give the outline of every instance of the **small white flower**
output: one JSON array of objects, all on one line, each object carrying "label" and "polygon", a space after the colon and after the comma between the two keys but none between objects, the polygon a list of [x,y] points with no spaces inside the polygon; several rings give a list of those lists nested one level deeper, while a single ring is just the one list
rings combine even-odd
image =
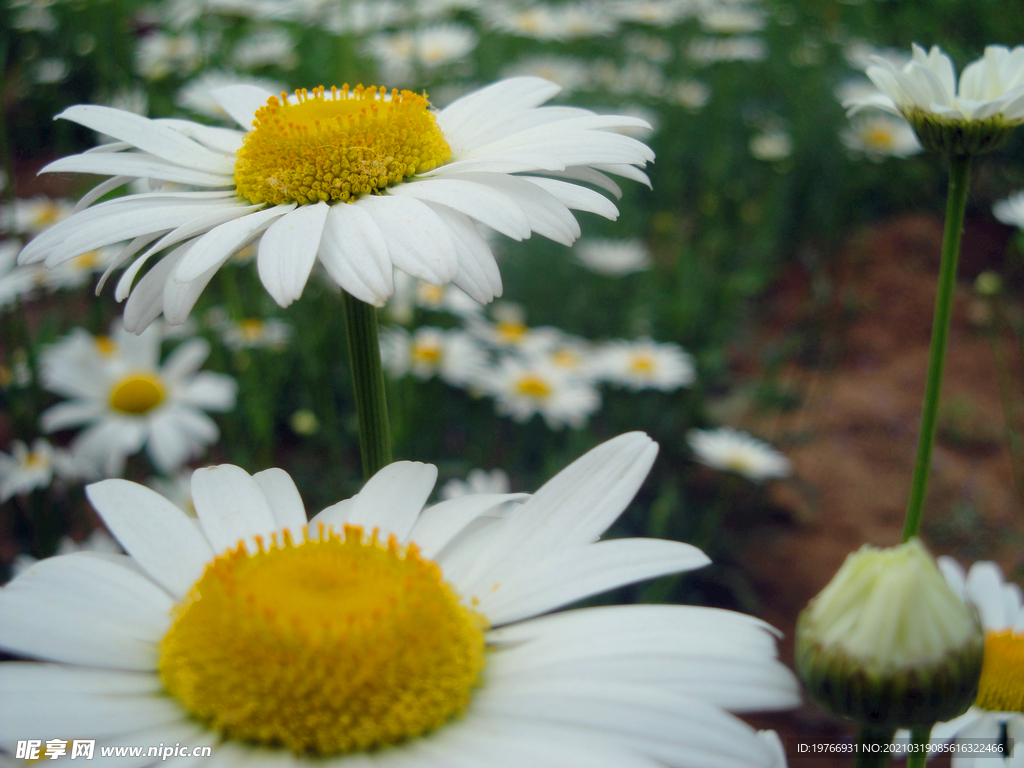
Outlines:
[{"label": "small white flower", "polygon": [[[295,42],[285,29],[273,28],[248,36],[237,43],[232,53],[232,63],[241,70],[250,70],[265,66],[278,66],[284,69],[292,69],[299,63],[295,50]],[[270,88],[270,92],[281,92],[275,88]],[[245,80],[237,80],[235,84],[245,83]]]},{"label": "small white flower", "polygon": [[716,469],[736,472],[755,482],[762,482],[767,479],[788,477],[792,471],[790,460],[768,444],[749,435],[729,427],[723,427],[713,430],[691,429],[687,434],[687,441],[701,463]]},{"label": "small white flower", "polygon": [[645,244],[639,239],[619,240],[591,238],[581,240],[573,247],[573,255],[584,266],[597,273],[612,276],[619,276],[647,269],[650,265],[650,253]]},{"label": "small white flower", "polygon": [[8,229],[15,234],[33,236],[38,234],[59,222],[68,218],[73,212],[75,205],[70,201],[39,196],[29,199],[15,199],[5,216],[4,228]]},{"label": "small white flower", "polygon": [[442,500],[448,500],[472,494],[508,494],[510,489],[509,477],[502,469],[494,469],[488,472],[482,469],[474,469],[469,472],[465,481],[457,479],[450,479],[441,489],[440,496]]},{"label": "small white flower", "polygon": [[750,62],[763,60],[767,55],[767,46],[764,41],[759,38],[746,36],[738,36],[726,38],[701,38],[694,40],[688,44],[685,51],[687,56],[696,63],[705,66],[718,62],[733,61],[746,61]]},{"label": "small white flower", "polygon": [[550,429],[559,429],[567,425],[574,429],[582,429],[590,415],[601,406],[600,394],[590,382],[542,359],[534,358],[522,360],[507,355],[500,360],[497,367],[482,374],[476,382],[487,394],[495,398],[498,413],[509,416],[518,422],[526,422],[539,413]]},{"label": "small white flower", "polygon": [[136,51],[136,67],[139,73],[151,80],[161,79],[173,73],[183,76],[190,74],[198,67],[202,59],[202,52],[199,38],[191,34],[172,36],[159,32],[153,32],[142,39],[138,44]]},{"label": "small white flower", "polygon": [[442,66],[462,59],[476,48],[479,38],[475,31],[465,25],[451,23],[426,27],[415,32],[415,55],[419,64],[428,69]]},{"label": "small white flower", "polygon": [[665,27],[672,25],[692,14],[695,4],[686,0],[618,0],[609,5],[609,11],[617,20]]},{"label": "small white flower", "polygon": [[400,377],[409,371],[418,378],[424,380],[437,376],[452,386],[464,387],[474,381],[487,367],[487,354],[472,335],[460,329],[443,329],[431,327],[420,327],[410,336],[403,328],[393,328],[382,333],[381,343],[383,363],[392,376]]},{"label": "small white flower", "polygon": [[598,359],[594,366],[600,378],[613,384],[626,387],[634,391],[645,389],[656,389],[667,392],[692,384],[695,379],[695,371],[692,359],[681,347],[672,343],[658,343],[646,338],[635,341],[619,340],[608,342],[601,347],[597,354]]},{"label": "small white flower", "polygon": [[667,84],[663,95],[668,101],[688,108],[696,111],[706,105],[711,95],[710,88],[701,82],[692,80],[679,80]]},{"label": "small white flower", "polygon": [[279,350],[284,348],[292,337],[294,330],[290,324],[275,318],[268,319],[253,317],[234,321],[226,319],[216,324],[216,328],[224,344],[233,350],[270,348]]},{"label": "small white flower", "polygon": [[993,207],[993,214],[1000,221],[1009,225],[1014,226],[1020,229],[1024,229],[1024,189],[1011,195],[1008,199],[996,202]]},{"label": "small white flower", "polygon": [[54,470],[54,450],[48,441],[40,438],[34,441],[31,451],[23,441],[17,440],[12,441],[10,454],[0,452],[0,503],[5,502],[13,496],[27,493],[35,489],[48,487],[52,479]]},{"label": "small white flower", "polygon": [[764,28],[766,23],[765,12],[759,8],[737,5],[733,6],[709,6],[699,11],[698,18],[701,26],[706,32],[713,33],[737,35],[760,31]]},{"label": "small white flower", "polygon": [[903,158],[921,152],[922,148],[911,126],[904,120],[888,114],[877,112],[873,114],[863,113],[851,117],[850,126],[841,132],[840,139],[847,148],[853,151],[862,153],[873,160],[878,161],[888,156]]},{"label": "small white flower", "polygon": [[138,337],[119,328],[109,337],[96,338],[79,328],[42,352],[41,369],[44,387],[71,400],[51,407],[40,417],[43,428],[49,432],[87,425],[72,443],[71,450],[79,465],[105,477],[121,475],[127,457],[146,447],[149,456],[158,470],[169,474],[219,438],[218,426],[202,411],[227,411],[234,407],[237,384],[229,376],[197,370],[209,354],[209,344],[201,338],[184,341],[160,365],[161,326],[153,326]]},{"label": "small white flower", "polygon": [[756,159],[768,162],[773,162],[786,159],[793,153],[792,141],[788,133],[782,130],[768,130],[754,135],[749,142],[749,149],[752,156]]}]

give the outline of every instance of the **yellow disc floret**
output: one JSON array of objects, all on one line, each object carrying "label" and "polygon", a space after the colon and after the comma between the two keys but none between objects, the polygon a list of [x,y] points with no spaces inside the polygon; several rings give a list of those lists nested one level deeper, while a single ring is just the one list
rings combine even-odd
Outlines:
[{"label": "yellow disc floret", "polygon": [[416,173],[424,172],[447,162],[451,152],[425,97],[409,91],[387,93],[385,88],[357,86],[353,91],[346,85],[341,88],[300,90],[291,104],[286,94],[270,97],[267,104],[256,111],[253,130],[247,134],[237,156],[234,177],[238,194],[253,203],[309,203],[321,201],[348,201],[358,196],[378,192]]},{"label": "yellow disc floret", "polygon": [[516,382],[516,388],[519,394],[541,400],[546,398],[551,395],[552,391],[550,387],[546,381],[537,375],[527,374],[520,377]]},{"label": "yellow disc floret", "polygon": [[1008,631],[988,633],[985,640],[984,657],[976,705],[982,708],[997,711],[1011,711],[1024,712],[1024,635]]},{"label": "yellow disc floret", "polygon": [[151,373],[145,372],[136,372],[119,381],[111,390],[109,401],[111,408],[117,411],[133,415],[141,415],[147,413],[164,401],[166,395],[165,388],[160,379]]},{"label": "yellow disc floret", "polygon": [[402,548],[392,535],[386,545],[356,526],[345,526],[344,536],[322,529],[296,544],[288,534],[251,556],[242,544],[215,559],[176,610],[174,624],[160,645],[159,673],[168,692],[195,718],[231,739],[287,748],[296,754],[337,755],[395,744],[439,727],[465,709],[485,663],[484,618],[464,605],[433,562],[421,558],[414,543]]}]

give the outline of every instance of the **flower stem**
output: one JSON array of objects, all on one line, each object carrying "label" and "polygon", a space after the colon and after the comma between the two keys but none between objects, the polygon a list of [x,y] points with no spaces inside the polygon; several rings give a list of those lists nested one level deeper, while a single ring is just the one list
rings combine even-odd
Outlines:
[{"label": "flower stem", "polygon": [[920,527],[936,430],[944,363],[950,324],[964,214],[969,183],[970,155],[951,155],[949,185],[939,278],[932,332],[931,347],[916,462],[903,533],[904,543],[916,535]]},{"label": "flower stem", "polygon": [[930,737],[932,726],[924,726],[926,727],[914,728],[911,732],[911,744],[915,745],[917,749],[908,755],[907,760],[906,768],[925,768],[928,756],[928,752],[924,747],[928,742]]},{"label": "flower stem", "polygon": [[884,768],[892,761],[892,752],[887,750],[888,746],[892,741],[896,730],[865,725],[860,728],[857,738],[857,750],[854,764],[856,768]]},{"label": "flower stem", "polygon": [[363,472],[366,480],[393,460],[382,364],[379,344],[376,311],[374,307],[343,291],[342,298],[344,307],[351,372],[359,426],[359,435]]}]

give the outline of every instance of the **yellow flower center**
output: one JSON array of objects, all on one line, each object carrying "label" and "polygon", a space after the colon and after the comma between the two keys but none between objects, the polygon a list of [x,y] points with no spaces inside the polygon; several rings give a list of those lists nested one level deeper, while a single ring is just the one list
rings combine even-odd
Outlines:
[{"label": "yellow flower center", "polygon": [[893,136],[891,131],[885,128],[879,127],[872,127],[865,132],[864,139],[865,145],[873,148],[888,149],[893,146]]},{"label": "yellow flower center", "polygon": [[573,350],[566,348],[562,348],[551,353],[550,359],[555,365],[566,368],[574,369],[580,367],[580,361],[579,357]]},{"label": "yellow flower center", "polygon": [[104,356],[109,356],[117,350],[117,344],[108,336],[99,336],[95,338],[95,343],[99,353]]},{"label": "yellow flower center", "polygon": [[442,304],[444,297],[444,286],[435,286],[425,283],[421,283],[417,288],[417,294],[421,303],[429,307],[434,308],[438,307]]},{"label": "yellow flower center", "polygon": [[136,372],[123,379],[112,388],[109,401],[111,408],[124,413],[135,415],[140,415],[148,412],[160,404],[166,396],[164,385],[155,375],[147,372]]},{"label": "yellow flower center", "polygon": [[253,343],[262,339],[265,329],[265,325],[263,321],[257,318],[242,319],[238,324],[238,329],[244,341]]},{"label": "yellow flower center", "polygon": [[75,269],[82,271],[91,271],[96,269],[100,264],[98,251],[93,250],[74,258],[71,262]]},{"label": "yellow flower center", "polygon": [[297,103],[288,103],[286,95],[272,97],[255,113],[255,128],[247,134],[237,156],[234,176],[238,195],[254,203],[308,203],[320,201],[344,201],[381,190],[419,172],[424,172],[447,162],[452,153],[424,97],[414,93],[381,88],[357,86],[353,91],[347,87],[296,91]]},{"label": "yellow flower center", "polygon": [[725,468],[742,474],[752,470],[752,464],[748,456],[742,455],[733,455],[726,458],[724,464]]},{"label": "yellow flower center", "polygon": [[1015,634],[1011,631],[988,633],[985,641],[984,658],[976,705],[985,709],[997,711],[1013,711],[1024,712],[1024,634]]},{"label": "yellow flower center", "polygon": [[522,322],[513,322],[503,321],[496,324],[496,331],[499,342],[507,344],[518,344],[525,336],[528,329]]},{"label": "yellow flower center", "polygon": [[654,360],[648,355],[641,353],[634,355],[631,360],[630,367],[631,372],[640,376],[646,376],[651,374],[654,369]]},{"label": "yellow flower center", "polygon": [[539,399],[543,399],[549,397],[552,391],[547,382],[536,375],[528,374],[519,378],[516,383],[516,390],[522,395]]},{"label": "yellow flower center", "polygon": [[415,362],[431,365],[435,365],[440,362],[442,354],[440,347],[432,341],[414,341],[412,348],[412,357]]},{"label": "yellow flower center", "polygon": [[464,605],[433,562],[421,558],[414,543],[402,548],[392,535],[386,545],[357,526],[345,526],[343,536],[323,528],[296,544],[287,533],[251,556],[242,544],[216,558],[175,611],[175,622],[160,646],[159,673],[168,692],[195,718],[232,739],[286,748],[297,754],[337,755],[395,744],[437,728],[465,710],[485,663],[484,618]]}]

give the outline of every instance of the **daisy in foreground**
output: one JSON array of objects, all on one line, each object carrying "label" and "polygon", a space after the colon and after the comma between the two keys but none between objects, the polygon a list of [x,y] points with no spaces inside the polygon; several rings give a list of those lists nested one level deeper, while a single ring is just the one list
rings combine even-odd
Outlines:
[{"label": "daisy in foreground", "polygon": [[[214,273],[238,250],[258,239],[257,270],[265,288],[282,307],[299,298],[318,257],[332,278],[354,297],[379,308],[393,292],[393,267],[436,285],[453,282],[482,304],[502,293],[501,278],[490,247],[476,226],[478,222],[519,241],[535,232],[569,246],[581,233],[571,210],[585,210],[614,220],[618,210],[606,197],[576,181],[621,194],[609,173],[649,183],[641,168],[655,158],[648,146],[613,129],[648,126],[637,117],[601,116],[580,108],[539,106],[561,89],[538,77],[506,79],[460,98],[438,113],[417,93],[370,87],[315,89],[275,95],[249,84],[223,88],[211,94],[243,130],[216,128],[181,120],[152,120],[105,106],[75,105],[59,115],[119,141],[51,163],[43,171],[111,175],[78,203],[81,211],[35,238],[22,252],[19,262],[54,266],[97,247],[131,239],[117,263],[136,257],[115,288],[118,301],[131,295],[125,310],[125,327],[138,333],[162,312],[171,324],[182,323]],[[136,193],[88,207],[98,198],[138,177],[199,187],[201,191]],[[149,258],[162,252],[164,256],[131,288]]]},{"label": "daisy in foreground", "polygon": [[[195,471],[191,484],[199,525],[161,495],[125,480],[108,480],[88,487],[89,498],[128,555],[73,554],[39,561],[0,591],[0,648],[42,661],[0,663],[0,697],[11,703],[0,717],[0,744],[8,748],[18,739],[82,733],[97,739],[97,754],[110,745],[157,743],[213,746],[205,766],[226,766],[254,760],[264,765],[297,766],[316,756],[326,765],[418,768],[510,766],[621,768],[668,766],[770,766],[777,757],[769,742],[729,712],[791,707],[799,701],[793,677],[776,659],[772,628],[750,616],[704,607],[635,605],[549,611],[627,583],[704,566],[708,559],[690,544],[650,539],[596,540],[628,505],[653,463],[658,447],[642,433],[612,439],[573,463],[532,496],[480,493],[422,508],[436,480],[436,467],[405,461],[386,466],[354,497],[329,507],[308,521],[295,485],[283,471],[272,469],[251,476],[229,465]],[[508,501],[517,502],[511,512],[493,510]]]}]

